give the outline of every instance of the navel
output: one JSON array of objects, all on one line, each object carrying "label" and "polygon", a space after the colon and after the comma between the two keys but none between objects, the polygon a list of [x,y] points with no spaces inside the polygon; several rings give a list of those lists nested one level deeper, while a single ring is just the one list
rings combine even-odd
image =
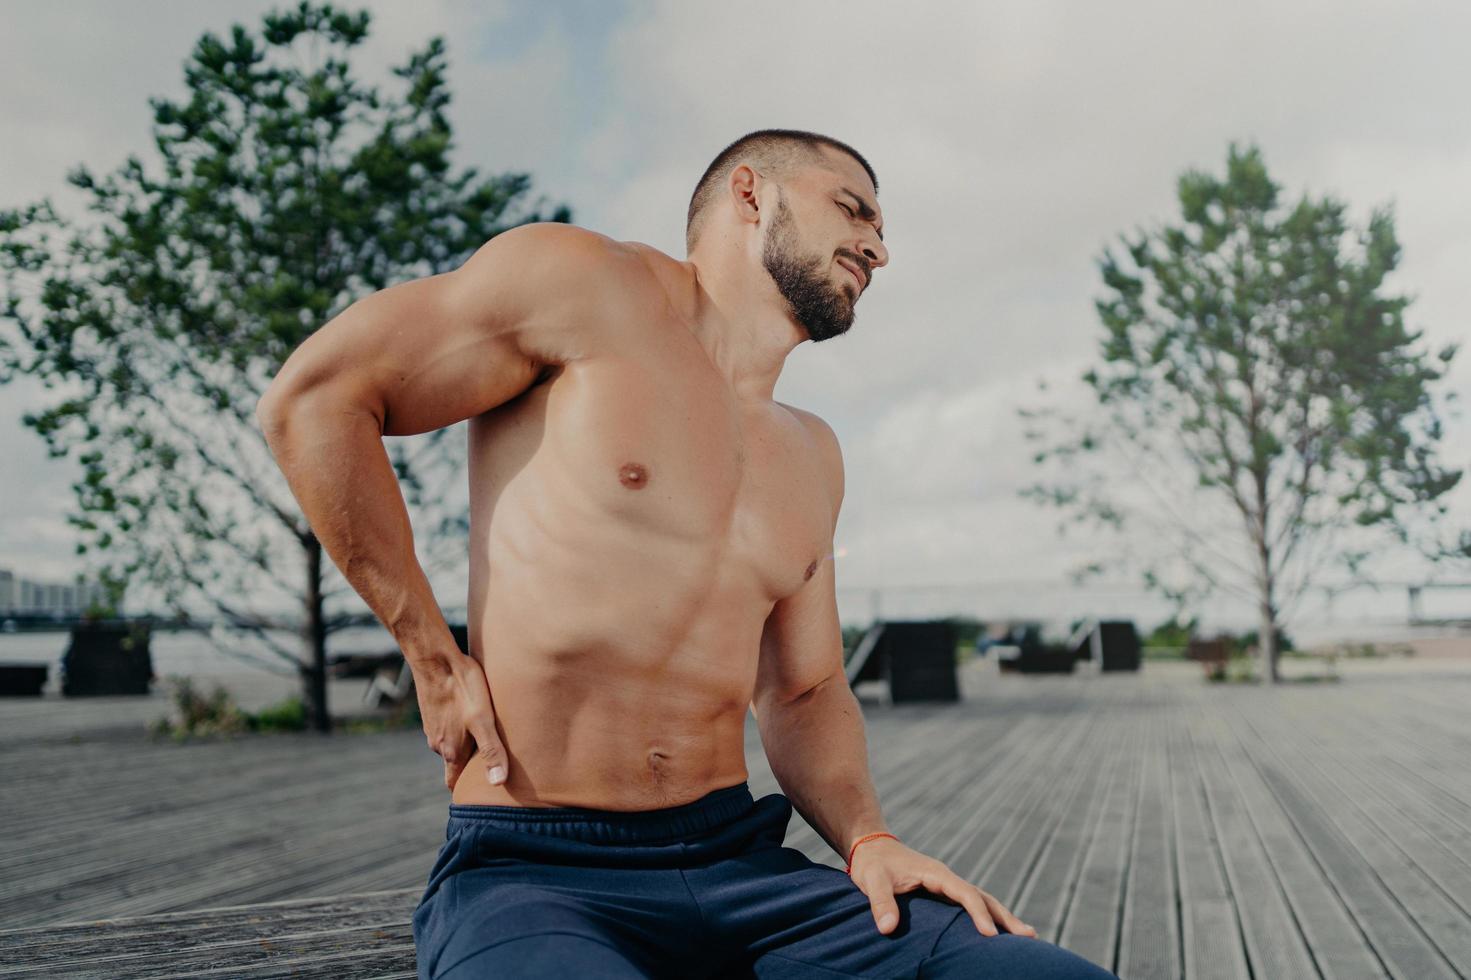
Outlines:
[{"label": "navel", "polygon": [[809,580],[814,575],[818,565],[817,561],[813,560],[806,569],[804,573],[804,580]]},{"label": "navel", "polygon": [[623,486],[632,489],[640,489],[648,484],[648,470],[643,464],[635,462],[628,462],[619,467],[619,479]]}]

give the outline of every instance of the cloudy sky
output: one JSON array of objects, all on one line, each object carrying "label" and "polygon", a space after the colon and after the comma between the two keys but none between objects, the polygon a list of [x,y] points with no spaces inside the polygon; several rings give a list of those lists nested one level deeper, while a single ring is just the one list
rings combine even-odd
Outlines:
[{"label": "cloudy sky", "polygon": [[[375,28],[357,70],[378,79],[435,33],[448,39],[459,164],[533,173],[539,192],[573,207],[577,223],[683,257],[683,212],[694,182],[717,151],[743,132],[770,126],[814,129],[854,144],[878,171],[891,262],[864,297],[848,336],[794,350],[775,396],[823,415],[842,439],[849,486],[838,533],[840,602],[846,619],[863,618],[877,600],[886,614],[1130,615],[1151,626],[1165,608],[1124,575],[1083,591],[1068,586],[1065,572],[1112,544],[1056,531],[1059,515],[1016,496],[1037,475],[1014,411],[1018,405],[1087,408],[1080,373],[1097,361],[1096,256],[1120,233],[1174,217],[1173,181],[1188,166],[1220,171],[1230,141],[1256,141],[1287,195],[1335,193],[1361,222],[1372,205],[1393,204],[1404,255],[1392,287],[1416,296],[1408,318],[1426,351],[1471,335],[1471,69],[1465,55],[1471,6],[1448,2],[1060,3],[537,2],[373,4]],[[69,194],[62,175],[78,161],[106,173],[134,152],[150,161],[148,96],[182,93],[182,62],[200,33],[254,25],[273,4],[232,2],[5,4],[0,11],[0,207]],[[47,402],[48,392],[26,381],[0,390],[0,566],[58,580],[82,569],[64,520],[76,464],[50,458],[19,415]],[[1404,613],[1402,589],[1322,609],[1309,605],[1302,630]],[[1426,563],[1387,547],[1374,567],[1389,582],[1423,578]],[[1471,424],[1452,417],[1444,445],[1449,465],[1471,465]],[[1204,610],[1207,624],[1250,624],[1246,607],[1223,601]],[[1471,392],[1471,350],[1464,351],[1439,389]],[[1465,526],[1471,526],[1471,486],[1452,501]],[[1446,604],[1471,615],[1471,591]]]}]

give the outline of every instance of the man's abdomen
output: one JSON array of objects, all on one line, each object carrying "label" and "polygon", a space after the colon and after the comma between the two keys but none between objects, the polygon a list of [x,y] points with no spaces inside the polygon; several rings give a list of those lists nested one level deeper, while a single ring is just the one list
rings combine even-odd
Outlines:
[{"label": "man's abdomen", "polygon": [[510,760],[507,784],[489,785],[483,764],[474,759],[455,785],[452,802],[532,806],[571,806],[611,810],[646,810],[680,805],[747,778],[744,755],[744,716],[749,704],[749,687],[742,687],[742,670],[732,663],[722,670],[707,657],[673,658],[659,670],[617,664],[616,654],[556,655],[530,663],[510,663],[511,656],[491,651],[486,664],[500,735]]}]

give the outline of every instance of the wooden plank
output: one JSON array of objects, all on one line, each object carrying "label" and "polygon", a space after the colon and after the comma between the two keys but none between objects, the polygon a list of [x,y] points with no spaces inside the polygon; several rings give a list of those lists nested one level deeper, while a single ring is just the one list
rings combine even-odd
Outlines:
[{"label": "wooden plank", "polygon": [[[993,731],[994,725],[967,724],[955,718],[942,736],[926,745],[925,751],[910,768],[919,777],[908,794],[883,795],[885,812],[892,812],[891,827],[904,840],[942,860],[953,847],[956,823],[970,814],[971,801],[995,792],[997,786],[1015,771],[1017,757],[1034,749],[1036,735],[1043,733],[1042,723],[1034,718],[999,733]],[[947,751],[936,751],[939,745],[947,745]]]},{"label": "wooden plank", "polygon": [[1162,734],[1166,726],[1175,723],[1167,707],[1149,719],[1142,753],[1140,793],[1128,861],[1128,878],[1125,885],[1117,973],[1132,980],[1173,980],[1181,975],[1174,861],[1173,814],[1166,784],[1168,779]]},{"label": "wooden plank", "polygon": [[[413,962],[414,946],[407,922],[387,921],[363,925],[284,934],[267,939],[234,939],[180,946],[167,931],[133,939],[126,949],[84,957],[69,957],[63,967],[67,977],[157,977],[161,958],[166,955],[168,972],[181,976],[243,975],[251,969],[267,966],[279,976],[295,968],[317,968],[332,964],[334,977],[351,968],[358,972],[380,972]],[[0,967],[0,977],[56,977],[57,963]]]},{"label": "wooden plank", "polygon": [[964,878],[991,891],[992,867],[999,859],[1004,848],[1012,845],[1027,828],[1035,825],[1037,808],[1056,804],[1051,777],[1058,774],[1060,760],[1072,755],[1084,741],[1088,727],[1076,722],[1051,725],[1047,737],[1036,739],[1037,751],[1012,761],[1006,782],[972,806],[956,806],[953,811],[970,817],[959,833],[956,843],[946,850],[948,863]]},{"label": "wooden plank", "polygon": [[1458,976],[1444,958],[1423,935],[1401,904],[1388,892],[1351,842],[1345,839],[1322,808],[1299,784],[1299,776],[1277,758],[1269,743],[1256,733],[1254,760],[1261,775],[1340,894],[1392,977],[1413,980]]},{"label": "wooden plank", "polygon": [[1041,938],[1057,943],[1081,867],[1101,815],[1103,798],[1122,759],[1118,753],[1101,751],[1101,739],[1080,753],[1088,763],[1088,775],[1067,806],[1036,862],[1030,878],[1024,886],[1013,909],[1019,917],[1033,926]]},{"label": "wooden plank", "polygon": [[1302,743],[1313,743],[1312,762],[1336,785],[1358,787],[1352,795],[1356,804],[1389,838],[1465,912],[1471,909],[1471,818],[1471,807],[1461,806],[1423,781],[1415,780],[1401,767],[1344,747],[1353,745],[1355,733],[1336,716],[1315,715],[1312,726],[1303,730]]},{"label": "wooden plank", "polygon": [[138,938],[165,932],[182,942],[207,940],[224,931],[239,937],[260,939],[305,929],[376,922],[397,916],[407,922],[424,889],[410,888],[323,898],[307,898],[283,902],[261,903],[144,916],[122,917],[40,927],[23,927],[0,930],[0,963],[23,957],[46,957],[52,950],[70,956],[89,956],[101,950],[114,950]]},{"label": "wooden plank", "polygon": [[1190,734],[1209,812],[1254,977],[1315,977],[1319,973],[1249,817],[1246,804],[1231,778],[1220,748],[1222,722],[1218,714],[1211,714],[1193,726]]},{"label": "wooden plank", "polygon": [[1107,790],[1098,824],[1081,868],[1079,879],[1063,923],[1061,945],[1096,963],[1112,967],[1116,960],[1122,893],[1126,877],[1128,856],[1138,798],[1139,764],[1139,741],[1135,726],[1119,721],[1118,731],[1109,738],[1112,749],[1121,756],[1122,762]]},{"label": "wooden plank", "polygon": [[1182,726],[1171,730],[1166,740],[1175,825],[1177,888],[1181,904],[1181,939],[1184,976],[1192,980],[1246,980],[1249,976],[1244,941],[1208,816],[1204,792],[1187,733]]},{"label": "wooden plank", "polygon": [[[94,792],[109,805],[56,806],[44,796],[17,796],[11,809],[21,817],[56,818],[60,843],[48,850],[31,837],[9,838],[2,844],[8,881],[15,882],[0,898],[0,923],[19,924],[155,911],[233,901],[362,890],[359,886],[329,889],[315,887],[328,880],[342,881],[343,867],[382,864],[365,851],[364,841],[375,841],[392,854],[407,846],[431,864],[436,835],[442,840],[445,792],[431,766],[438,763],[415,732],[358,738],[343,737],[324,753],[319,735],[306,740],[290,736],[229,744],[148,747],[161,774],[114,783],[115,775],[101,765]],[[343,835],[339,809],[321,804],[324,799],[344,801],[359,817],[355,835]],[[56,775],[58,786],[86,780],[82,767],[73,764]],[[138,745],[118,750],[119,758],[132,758]],[[176,783],[207,785],[206,789],[176,789]],[[374,806],[355,806],[349,801],[369,799]],[[281,762],[292,762],[296,773],[280,769]],[[256,771],[251,764],[263,759],[267,765]]]},{"label": "wooden plank", "polygon": [[[1291,742],[1275,740],[1274,750],[1277,758],[1293,768],[1299,789],[1315,798],[1320,809],[1390,897],[1413,923],[1416,932],[1447,968],[1454,963],[1471,963],[1471,918],[1405,850],[1402,839],[1374,822],[1366,812],[1365,801],[1374,799],[1371,791],[1358,789],[1356,777],[1328,778],[1307,737]],[[1439,855],[1429,854],[1433,862]]]},{"label": "wooden plank", "polygon": [[1094,766],[1087,748],[1107,740],[1102,734],[1108,728],[1101,714],[1083,715],[1089,721],[1073,726],[1076,733],[1064,747],[1054,751],[1049,758],[1032,770],[1031,790],[1026,805],[1009,821],[993,830],[991,844],[978,864],[975,881],[984,875],[984,887],[1013,910],[1039,859]]},{"label": "wooden plank", "polygon": [[1306,940],[1318,973],[1330,980],[1345,980],[1389,974],[1300,836],[1247,757],[1247,749],[1237,738],[1233,726],[1227,726],[1231,733],[1231,742],[1222,748],[1222,756],[1275,873],[1292,910],[1293,918]]},{"label": "wooden plank", "polygon": [[[1363,751],[1357,744],[1362,738],[1346,718],[1320,712],[1317,719],[1324,733],[1313,740],[1318,749],[1317,757],[1331,759],[1376,790],[1377,794],[1393,803],[1405,803],[1399,808],[1407,820],[1419,824],[1428,816],[1435,819],[1433,836],[1471,866],[1471,809],[1471,792],[1461,787],[1446,789],[1434,778],[1425,779],[1425,764],[1432,752],[1417,746],[1414,751],[1389,752],[1378,746],[1372,751]],[[1464,705],[1443,710],[1457,719],[1459,736],[1446,741],[1439,753],[1439,760],[1446,768],[1464,771],[1466,757],[1471,751],[1471,715]],[[1427,710],[1416,704],[1417,715],[1404,721],[1410,726],[1417,725]]]}]

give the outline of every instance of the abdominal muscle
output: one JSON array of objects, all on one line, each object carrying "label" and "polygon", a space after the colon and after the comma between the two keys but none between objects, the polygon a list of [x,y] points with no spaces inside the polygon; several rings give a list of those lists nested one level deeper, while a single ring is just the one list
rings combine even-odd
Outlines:
[{"label": "abdominal muscle", "polygon": [[678,806],[747,779],[744,752],[744,725],[750,697],[731,692],[741,682],[714,669],[711,659],[687,650],[659,664],[621,657],[606,648],[595,652],[512,658],[491,653],[486,673],[493,699],[498,734],[509,758],[509,779],[502,785],[491,785],[486,776],[487,763],[478,752],[461,773],[452,791],[452,803],[638,811]]}]

